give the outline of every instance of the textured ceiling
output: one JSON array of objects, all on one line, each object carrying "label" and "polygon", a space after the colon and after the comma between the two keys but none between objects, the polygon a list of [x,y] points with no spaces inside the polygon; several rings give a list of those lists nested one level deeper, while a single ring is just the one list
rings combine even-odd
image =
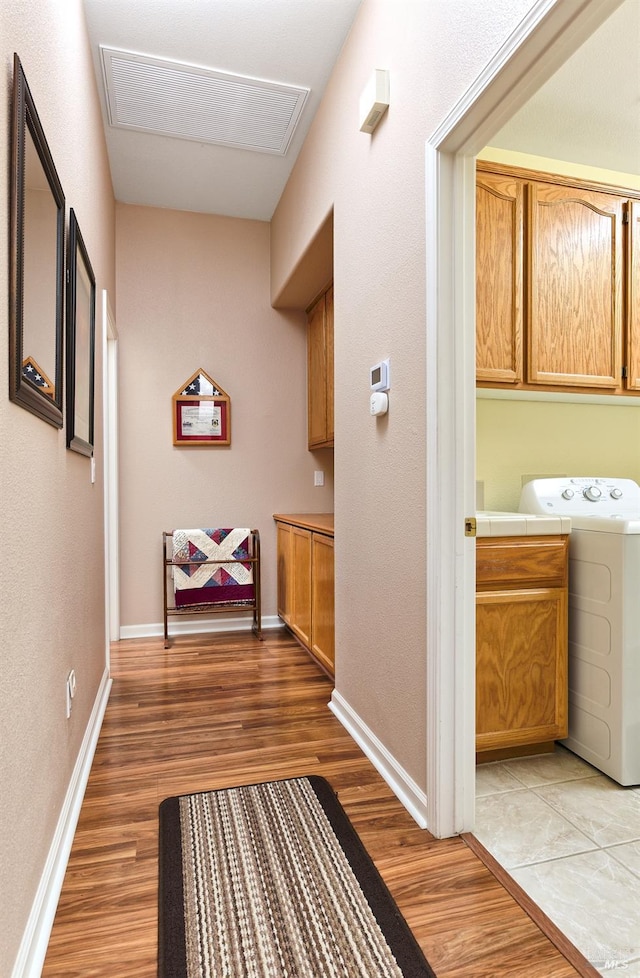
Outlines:
[{"label": "textured ceiling", "polygon": [[[265,220],[270,220],[324,92],[325,86],[362,0],[84,0],[88,28],[102,102],[111,172],[116,198],[123,202]],[[114,127],[108,124],[100,45],[156,59],[170,59],[198,69],[248,76],[266,82],[311,89],[285,156],[217,145],[209,142]]]},{"label": "textured ceiling", "polygon": [[[123,202],[265,220],[270,220],[320,101],[325,86],[362,0],[84,0],[98,83],[102,98],[108,150],[116,199]],[[250,76],[269,82],[311,89],[286,155],[268,154],[110,126],[106,110],[100,44],[156,59],[171,59],[199,69]],[[624,0],[621,6],[490,142],[493,146],[640,175],[640,0]]]},{"label": "textured ceiling", "polygon": [[491,146],[562,160],[640,175],[640,0],[626,0],[491,141]]}]

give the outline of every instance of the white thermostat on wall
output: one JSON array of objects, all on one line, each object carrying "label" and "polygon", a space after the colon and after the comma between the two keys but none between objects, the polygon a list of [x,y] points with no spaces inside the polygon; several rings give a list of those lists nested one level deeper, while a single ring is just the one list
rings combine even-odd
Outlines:
[{"label": "white thermostat on wall", "polygon": [[386,414],[388,410],[388,394],[385,392],[376,391],[371,394],[370,399],[370,412],[372,416],[378,416]]},{"label": "white thermostat on wall", "polygon": [[386,359],[370,368],[370,385],[372,391],[381,392],[390,390],[390,359]]}]

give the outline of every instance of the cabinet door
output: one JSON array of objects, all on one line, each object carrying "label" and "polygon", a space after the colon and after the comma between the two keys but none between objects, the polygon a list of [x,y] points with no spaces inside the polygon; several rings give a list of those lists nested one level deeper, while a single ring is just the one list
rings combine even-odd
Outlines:
[{"label": "cabinet door", "polygon": [[327,373],[325,328],[326,324],[326,298],[323,294],[308,314],[307,334],[308,350],[308,370],[307,374],[308,394],[308,448],[323,446],[327,440],[326,420],[327,416],[327,392],[326,377]]},{"label": "cabinet door", "polygon": [[291,586],[291,612],[289,624],[291,628],[308,649],[311,643],[311,532],[292,525],[291,530],[292,565]]},{"label": "cabinet door", "polygon": [[476,189],[476,376],[478,381],[517,383],[523,380],[523,182],[514,178],[478,172]]},{"label": "cabinet door", "polygon": [[476,750],[481,751],[551,741],[567,736],[567,596],[565,588],[543,588],[531,590],[505,590],[478,594],[476,602]]},{"label": "cabinet door", "polygon": [[292,599],[291,593],[293,576],[292,571],[292,529],[290,525],[278,522],[276,526],[277,534],[277,613],[286,624],[290,624],[291,617]]},{"label": "cabinet door", "polygon": [[334,371],[333,286],[322,295],[308,312],[307,333],[308,360],[307,365],[308,405],[308,445],[309,449],[333,446],[334,432]]},{"label": "cabinet door", "polygon": [[610,194],[548,184],[532,183],[529,188],[529,242],[530,270],[528,323],[529,332],[527,381],[537,384],[611,388],[621,387],[622,319],[622,223],[624,200]]},{"label": "cabinet door", "polygon": [[326,421],[326,441],[332,445],[334,441],[334,297],[333,286],[325,293],[325,375]]},{"label": "cabinet door", "polygon": [[334,539],[314,532],[312,542],[312,642],[311,651],[333,677],[335,673],[334,610]]},{"label": "cabinet door", "polygon": [[640,390],[640,201],[634,200],[629,203],[629,244],[628,251],[629,255],[627,289],[627,311],[628,321],[627,344],[628,357],[627,364],[627,388],[634,390]]}]

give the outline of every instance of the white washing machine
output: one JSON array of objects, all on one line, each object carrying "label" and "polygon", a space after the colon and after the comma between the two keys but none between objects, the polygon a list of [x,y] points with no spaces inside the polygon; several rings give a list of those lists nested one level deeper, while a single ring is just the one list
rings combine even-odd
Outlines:
[{"label": "white washing machine", "polygon": [[623,786],[640,784],[640,487],[634,480],[596,477],[536,479],[526,484],[521,493],[519,512],[568,516],[571,520],[569,552],[569,735],[563,744]]}]

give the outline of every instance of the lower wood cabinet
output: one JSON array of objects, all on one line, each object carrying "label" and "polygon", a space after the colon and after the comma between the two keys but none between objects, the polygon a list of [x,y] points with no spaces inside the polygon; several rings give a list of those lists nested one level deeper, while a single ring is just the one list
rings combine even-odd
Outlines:
[{"label": "lower wood cabinet", "polygon": [[476,749],[479,760],[549,749],[555,740],[567,737],[568,730],[568,536],[541,536],[521,538],[481,538],[477,540],[476,561],[477,583],[476,606]]},{"label": "lower wood cabinet", "polygon": [[312,561],[311,566],[312,598],[311,621],[312,625],[311,652],[333,677],[335,669],[334,640],[334,543],[333,537],[313,532],[312,537]]},{"label": "lower wood cabinet", "polygon": [[308,532],[293,526],[291,532],[292,562],[294,572],[291,576],[292,582],[292,605],[293,611],[291,623],[301,641],[308,645],[311,640],[311,627],[312,623],[311,612],[312,587],[311,550],[311,537]]},{"label": "lower wood cabinet", "polygon": [[277,529],[277,583],[278,615],[325,670],[333,677],[335,660],[334,625],[334,558],[333,517],[329,514],[302,514],[290,515],[278,514],[274,517]]}]

